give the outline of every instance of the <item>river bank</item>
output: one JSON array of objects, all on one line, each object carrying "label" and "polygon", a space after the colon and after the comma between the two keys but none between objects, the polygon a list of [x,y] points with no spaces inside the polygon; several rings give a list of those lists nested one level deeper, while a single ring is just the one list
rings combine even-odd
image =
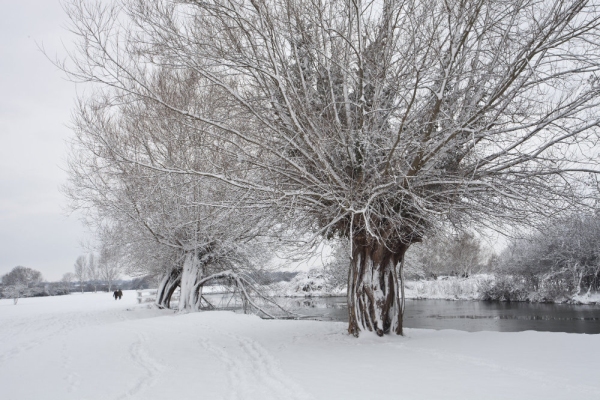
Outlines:
[{"label": "river bank", "polygon": [[[466,300],[516,301],[550,303],[587,304],[591,305],[600,304],[600,293],[584,293],[577,295],[556,294],[554,297],[532,291],[525,290],[510,284],[505,281],[498,282],[493,274],[477,274],[466,278],[451,276],[443,276],[433,280],[407,280],[405,284],[405,295],[407,299]],[[320,271],[299,272],[290,282],[279,282],[265,287],[265,292],[273,296],[290,297],[319,297],[346,296],[346,286],[331,284],[328,275]]]}]

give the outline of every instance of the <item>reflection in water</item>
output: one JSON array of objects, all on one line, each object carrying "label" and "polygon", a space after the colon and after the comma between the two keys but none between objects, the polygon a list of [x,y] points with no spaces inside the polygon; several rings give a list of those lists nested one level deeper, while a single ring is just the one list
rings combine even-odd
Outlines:
[{"label": "reflection in water", "polygon": [[428,318],[449,319],[453,318],[474,319],[508,319],[531,320],[541,320],[556,321],[560,320],[569,321],[573,320],[590,321],[600,321],[600,317],[576,317],[562,318],[549,315],[544,316],[538,315],[480,315],[466,315],[450,316],[434,315],[430,315],[426,317]]},{"label": "reflection in water", "polygon": [[405,326],[417,328],[446,329],[453,329],[471,331],[480,331],[484,330],[513,332],[529,330],[559,332],[580,333],[600,333],[600,306],[593,306],[558,304],[526,303],[513,303],[470,301],[418,300],[407,301]]},{"label": "reflection in water", "polygon": [[[600,305],[579,305],[557,304],[485,302],[481,301],[414,300],[407,300],[404,324],[406,328],[451,329],[469,331],[496,331],[513,332],[530,330],[558,332],[600,334]],[[336,321],[348,321],[346,297],[330,297],[328,298],[276,298],[277,303],[284,308],[297,314],[303,318]],[[223,310],[223,305],[228,304],[228,309],[239,309],[241,305],[232,300],[229,295],[210,295],[210,301]],[[273,307],[269,307],[269,311],[276,312]]]}]

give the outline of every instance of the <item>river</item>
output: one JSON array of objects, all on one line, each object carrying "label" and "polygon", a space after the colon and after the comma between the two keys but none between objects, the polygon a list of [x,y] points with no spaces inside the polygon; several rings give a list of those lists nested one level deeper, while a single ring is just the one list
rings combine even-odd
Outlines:
[{"label": "river", "polygon": [[[600,305],[545,304],[541,303],[465,301],[431,300],[407,300],[404,321],[404,326],[408,328],[443,329],[452,329],[466,331],[490,331],[513,332],[530,330],[556,332],[600,334]],[[276,298],[277,302],[283,307],[306,318],[335,321],[348,321],[346,297],[329,297],[327,298]],[[211,302],[222,307],[227,304],[227,300],[210,294]]]}]

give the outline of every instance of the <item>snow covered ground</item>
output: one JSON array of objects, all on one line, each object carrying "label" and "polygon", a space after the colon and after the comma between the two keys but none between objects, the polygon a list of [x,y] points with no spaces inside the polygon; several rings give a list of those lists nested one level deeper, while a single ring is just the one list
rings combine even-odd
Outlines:
[{"label": "snow covered ground", "polygon": [[390,336],[381,338],[366,334],[357,339],[345,335],[345,323],[308,321],[269,321],[229,312],[211,312],[180,314],[136,304],[135,292],[125,291],[122,301],[116,301],[107,293],[21,299],[15,307],[10,300],[0,300],[0,398],[7,400],[48,399],[179,399],[275,400],[296,399],[501,399],[600,399],[600,335],[528,332],[515,333],[442,331],[408,329],[405,337]]}]

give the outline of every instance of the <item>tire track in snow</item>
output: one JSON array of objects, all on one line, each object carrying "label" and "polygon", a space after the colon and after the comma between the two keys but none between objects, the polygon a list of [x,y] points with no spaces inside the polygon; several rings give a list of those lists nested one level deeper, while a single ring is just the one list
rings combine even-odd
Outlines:
[{"label": "tire track in snow", "polygon": [[227,333],[219,332],[205,325],[206,330],[211,332],[218,338],[228,338],[230,343],[226,347],[232,351],[227,351],[219,344],[213,343],[207,338],[200,339],[201,346],[217,357],[226,366],[230,393],[226,394],[228,400],[279,400],[283,399],[296,400],[310,400],[314,398],[282,372],[278,360],[258,342],[248,337],[243,337]]},{"label": "tire track in snow", "polygon": [[134,397],[143,390],[148,388],[153,385],[156,375],[163,370],[163,366],[158,363],[154,358],[150,356],[147,347],[147,337],[142,333],[137,333],[136,340],[130,345],[129,353],[132,361],[144,370],[142,374],[128,391],[117,398],[119,400]]}]

